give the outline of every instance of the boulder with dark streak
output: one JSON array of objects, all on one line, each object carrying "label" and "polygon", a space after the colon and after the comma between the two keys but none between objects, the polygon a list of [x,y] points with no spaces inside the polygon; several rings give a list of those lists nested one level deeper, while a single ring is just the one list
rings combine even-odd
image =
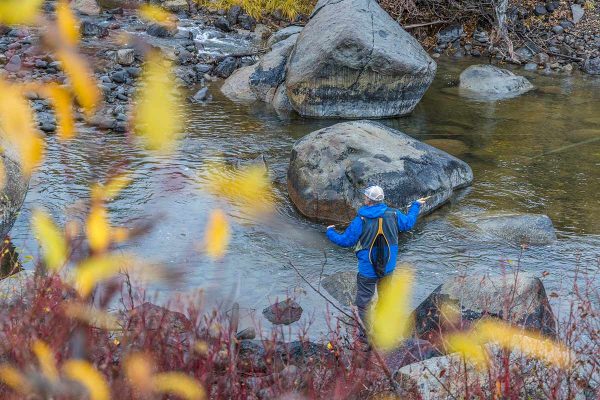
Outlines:
[{"label": "boulder with dark streak", "polygon": [[412,111],[434,79],[437,65],[413,36],[408,33],[373,0],[319,0],[307,24],[301,32],[287,65],[286,84],[288,96],[295,110],[302,115],[318,117],[373,118],[404,115]]},{"label": "boulder with dark streak", "polygon": [[528,273],[521,272],[516,275],[486,275],[458,276],[450,279],[435,289],[413,312],[415,320],[415,337],[438,344],[440,335],[461,328],[466,328],[475,321],[485,317],[498,318],[517,326],[523,327],[550,337],[556,337],[556,320],[549,303],[544,286],[540,279]]},{"label": "boulder with dark streak", "polygon": [[420,210],[426,214],[449,200],[455,190],[469,185],[473,178],[472,170],[467,164],[457,158],[380,123],[362,120],[337,124],[311,133],[295,143],[292,150],[287,182],[289,196],[294,204],[303,215],[315,220],[338,223],[347,222],[355,216],[356,210],[363,202],[362,190],[370,185],[377,184],[384,188],[387,203],[394,208],[403,208],[420,197],[431,196]]}]

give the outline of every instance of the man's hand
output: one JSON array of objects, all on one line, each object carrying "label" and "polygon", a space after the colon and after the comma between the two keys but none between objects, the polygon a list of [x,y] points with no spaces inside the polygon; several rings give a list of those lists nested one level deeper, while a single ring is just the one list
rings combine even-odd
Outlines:
[{"label": "man's hand", "polygon": [[420,205],[423,205],[429,197],[423,197],[425,198],[420,198],[416,200]]},{"label": "man's hand", "polygon": [[330,225],[327,227],[327,231],[328,230],[332,228],[335,228],[335,225]]}]

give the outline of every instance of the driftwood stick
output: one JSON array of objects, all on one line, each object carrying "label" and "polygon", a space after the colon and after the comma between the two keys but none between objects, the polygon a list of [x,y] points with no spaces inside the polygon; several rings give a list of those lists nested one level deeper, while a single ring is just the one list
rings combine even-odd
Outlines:
[{"label": "driftwood stick", "polygon": [[428,26],[447,23],[450,21],[444,20],[437,20],[431,22],[414,24],[408,25],[403,26],[403,29],[410,29]]}]

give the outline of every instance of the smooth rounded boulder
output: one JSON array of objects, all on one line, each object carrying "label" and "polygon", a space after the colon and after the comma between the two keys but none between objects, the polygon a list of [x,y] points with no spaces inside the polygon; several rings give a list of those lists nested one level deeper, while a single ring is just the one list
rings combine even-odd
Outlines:
[{"label": "smooth rounded boulder", "polygon": [[314,220],[337,223],[350,221],[356,214],[356,210],[364,201],[362,190],[371,185],[378,184],[384,189],[388,206],[402,209],[421,197],[431,196],[421,209],[421,213],[428,213],[448,200],[456,190],[467,186],[473,181],[473,174],[469,165],[455,157],[377,122],[363,120],[341,123],[313,132],[296,142],[293,146],[287,180],[288,193],[293,203],[303,215]]},{"label": "smooth rounded boulder", "polygon": [[488,99],[491,100],[514,97],[518,96],[535,88],[526,78],[515,74],[510,71],[491,65],[472,65],[463,71],[460,75],[460,81],[459,86],[461,93],[466,96],[484,100]]},{"label": "smooth rounded boulder", "polygon": [[295,110],[302,115],[316,117],[373,118],[405,115],[413,110],[433,80],[437,66],[420,44],[380,7],[375,0],[320,0],[313,12],[308,23],[301,32],[287,65],[286,84],[288,96]]},{"label": "smooth rounded boulder", "polygon": [[0,144],[4,152],[0,155],[5,171],[5,183],[0,192],[2,200],[0,204],[0,233],[2,239],[8,234],[14,223],[22,206],[29,187],[29,178],[24,175],[20,164],[18,156],[10,144],[5,141],[1,141]]},{"label": "smooth rounded boulder", "polygon": [[553,243],[557,238],[553,224],[551,220],[548,216],[541,214],[508,214],[478,218],[475,225],[484,232],[517,245],[525,244],[534,245],[545,245]]},{"label": "smooth rounded boulder", "polygon": [[228,98],[233,101],[250,102],[257,100],[256,95],[250,86],[250,76],[255,72],[258,65],[254,64],[249,66],[243,67],[235,71],[232,75],[227,78],[221,87],[221,92]]}]

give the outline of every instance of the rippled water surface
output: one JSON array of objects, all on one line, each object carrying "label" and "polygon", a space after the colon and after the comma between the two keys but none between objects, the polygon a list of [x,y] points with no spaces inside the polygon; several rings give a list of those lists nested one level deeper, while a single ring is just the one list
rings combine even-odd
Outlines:
[{"label": "rippled water surface", "polygon": [[[118,162],[126,160],[135,180],[110,207],[112,223],[123,225],[152,216],[158,223],[150,235],[127,246],[139,255],[184,270],[185,279],[178,284],[158,286],[160,294],[189,293],[204,287],[215,302],[236,298],[244,310],[260,310],[278,297],[294,294],[305,309],[304,320],[314,318],[316,327],[323,327],[324,302],[307,287],[287,265],[290,260],[316,285],[326,256],[324,274],[356,269],[353,252],[332,246],[324,239],[324,227],[307,221],[295,212],[286,195],[285,178],[291,145],[309,132],[339,122],[331,120],[311,120],[277,112],[264,104],[234,104],[220,95],[216,84],[210,88],[215,99],[206,105],[191,106],[179,153],[168,157],[151,156],[124,145],[129,139],[124,135],[86,132],[67,146],[50,137],[46,164],[34,175],[24,208],[11,233],[22,254],[37,254],[37,246],[28,226],[32,208],[43,206],[62,222],[67,212],[75,216],[83,215],[78,202],[88,200],[90,183],[103,179]],[[493,102],[481,102],[462,97],[454,86],[465,63],[441,63],[435,81],[411,117],[384,121],[391,126],[448,151],[469,163],[474,171],[475,183],[448,205],[421,220],[415,230],[402,238],[400,260],[414,264],[417,274],[413,303],[418,303],[450,274],[491,271],[514,267],[521,252],[521,248],[482,234],[472,222],[474,217],[488,213],[524,212],[548,214],[553,221],[560,237],[554,245],[528,248],[522,254],[521,266],[536,273],[549,272],[544,281],[549,291],[565,292],[575,267],[597,272],[600,247],[600,79],[578,76],[557,78],[529,75],[537,90],[515,99]],[[208,213],[215,207],[228,207],[222,200],[208,195],[199,178],[210,161],[238,162],[265,155],[277,195],[277,215],[272,225],[253,224],[233,210],[233,239],[224,262],[211,263],[197,251]]]}]

